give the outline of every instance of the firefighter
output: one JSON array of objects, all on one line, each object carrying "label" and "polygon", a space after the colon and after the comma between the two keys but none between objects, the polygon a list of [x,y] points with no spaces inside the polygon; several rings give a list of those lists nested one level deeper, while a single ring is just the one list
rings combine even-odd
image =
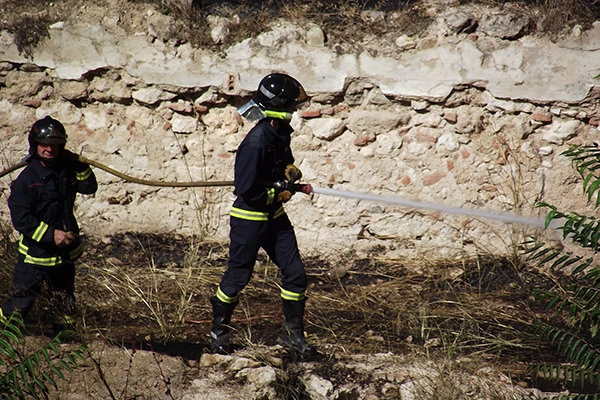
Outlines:
[{"label": "firefighter", "polygon": [[[230,213],[230,241],[228,267],[216,291],[216,295],[210,298],[213,311],[213,321],[211,329],[211,350],[216,353],[226,354],[231,351],[228,336],[229,324],[240,293],[250,280],[259,249],[263,248],[281,272],[281,296],[284,319],[284,327],[278,342],[295,353],[303,355],[317,355],[315,347],[308,343],[304,337],[303,320],[306,299],[307,277],[299,252],[293,227],[282,206],[294,195],[292,184],[301,178],[301,171],[295,166],[290,144],[290,136],[293,131],[290,122],[293,113],[299,105],[308,99],[301,84],[289,75],[273,72],[262,79],[253,98],[237,111],[251,122],[257,122],[242,142],[236,152],[234,184],[236,198]],[[307,194],[312,192],[311,185],[302,185],[302,191]],[[276,185],[267,185],[271,181]]]},{"label": "firefighter", "polygon": [[98,188],[96,178],[89,165],[79,161],[77,155],[65,149],[67,134],[62,123],[48,116],[33,124],[28,136],[29,147],[28,164],[11,185],[11,191],[8,201],[13,226],[20,234],[18,245],[18,260],[15,267],[11,295],[3,304],[1,310],[4,316],[17,311],[24,318],[40,294],[44,282],[52,305],[51,316],[55,333],[68,329],[74,331],[75,301],[74,291],[75,269],[74,263],[81,255],[83,250],[79,235],[79,227],[73,212],[76,194],[94,194]]}]

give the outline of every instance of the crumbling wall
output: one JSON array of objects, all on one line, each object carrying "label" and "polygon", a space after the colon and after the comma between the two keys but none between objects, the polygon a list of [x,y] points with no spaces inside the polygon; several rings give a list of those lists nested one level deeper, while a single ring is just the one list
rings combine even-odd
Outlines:
[{"label": "crumbling wall", "polygon": [[[463,9],[440,15],[437,23],[421,38],[400,37],[380,58],[369,53],[335,55],[333,44],[306,42],[308,30],[314,42],[314,27],[275,25],[272,32],[232,47],[226,58],[178,43],[162,42],[148,24],[147,33],[126,37],[108,16],[96,24],[67,23],[55,28],[57,33],[30,60],[16,54],[8,36],[2,33],[0,57],[0,121],[2,164],[4,168],[17,163],[27,153],[27,131],[35,120],[50,114],[65,124],[69,137],[67,148],[136,178],[165,181],[232,181],[235,150],[251,126],[236,113],[236,108],[249,99],[261,76],[272,70],[285,70],[303,82],[312,98],[310,106],[294,115],[292,145],[298,166],[312,186],[401,198],[452,208],[451,212],[315,194],[294,196],[285,207],[296,228],[303,253],[336,256],[351,251],[379,256],[441,258],[471,256],[479,253],[510,254],[525,234],[540,233],[538,200],[583,212],[587,209],[578,177],[561,152],[572,144],[590,144],[596,140],[598,128],[598,95],[591,72],[578,65],[573,66],[581,76],[571,76],[564,71],[564,52],[600,61],[598,49],[586,47],[585,33],[574,38],[569,46],[557,46],[538,37],[499,37],[489,32],[463,32],[454,18],[466,16]],[[85,235],[105,236],[127,231],[195,234],[210,240],[227,240],[228,214],[233,197],[231,187],[186,188],[152,187],[131,183],[95,168],[101,186],[96,196],[79,198],[77,210]],[[454,213],[456,207],[522,215],[530,224],[511,224]],[[544,76],[532,60],[511,56],[555,50],[557,67],[545,65]],[[0,219],[9,219],[6,201],[16,171],[4,177],[0,186]],[[448,58],[451,51],[477,51],[475,55],[462,54],[458,65]],[[523,86],[532,86],[530,98],[523,96]],[[451,75],[436,75],[445,64]],[[512,86],[516,97],[506,96]],[[314,57],[308,66],[306,53]]]}]

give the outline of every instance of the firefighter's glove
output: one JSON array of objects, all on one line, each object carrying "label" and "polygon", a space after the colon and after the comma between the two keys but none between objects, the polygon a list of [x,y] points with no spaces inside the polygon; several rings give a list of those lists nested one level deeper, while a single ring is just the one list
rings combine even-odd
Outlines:
[{"label": "firefighter's glove", "polygon": [[302,172],[297,167],[292,164],[288,164],[285,169],[284,173],[285,177],[288,182],[293,183],[301,179],[302,177]]},{"label": "firefighter's glove", "polygon": [[277,201],[283,203],[284,203],[290,200],[293,194],[291,191],[287,190],[282,190],[284,191],[279,192],[277,196]]},{"label": "firefighter's glove", "polygon": [[79,155],[72,152],[66,149],[63,149],[61,155],[63,159],[71,163],[78,163],[79,161]]},{"label": "firefighter's glove", "polygon": [[288,202],[291,196],[295,193],[290,182],[285,181],[281,180],[281,181],[274,182],[273,186],[276,190],[277,195],[276,197],[278,202]]},{"label": "firefighter's glove", "polygon": [[63,159],[73,166],[74,170],[78,172],[82,172],[86,170],[89,166],[89,165],[80,161],[80,157],[79,155],[68,150],[64,149],[61,155]]}]

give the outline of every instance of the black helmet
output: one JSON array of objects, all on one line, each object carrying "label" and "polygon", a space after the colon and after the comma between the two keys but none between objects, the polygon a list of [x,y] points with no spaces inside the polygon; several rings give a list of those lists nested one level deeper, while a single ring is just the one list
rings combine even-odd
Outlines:
[{"label": "black helmet", "polygon": [[37,121],[33,124],[28,137],[30,148],[30,153],[35,154],[36,152],[37,144],[43,143],[44,144],[59,144],[65,146],[67,139],[67,135],[64,126],[58,121],[47,115],[45,118]]},{"label": "black helmet", "polygon": [[305,91],[301,84],[295,79],[288,75],[280,73],[273,73],[264,77],[260,83],[257,91],[252,99],[257,104],[264,110],[268,110],[284,112],[293,106],[301,103],[308,99]]}]

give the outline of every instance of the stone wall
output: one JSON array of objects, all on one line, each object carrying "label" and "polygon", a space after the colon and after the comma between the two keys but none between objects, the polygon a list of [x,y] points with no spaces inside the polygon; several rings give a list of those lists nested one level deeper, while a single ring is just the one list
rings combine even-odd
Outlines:
[{"label": "stone wall", "polygon": [[[532,21],[508,9],[457,8],[433,11],[437,21],[418,38],[399,34],[391,44],[380,38],[366,38],[357,53],[346,52],[339,43],[328,43],[319,27],[277,21],[270,32],[231,46],[219,54],[162,37],[159,28],[169,23],[168,18],[150,9],[140,17],[138,31],[130,35],[110,11],[97,20],[75,20],[54,24],[49,37],[28,60],[19,54],[8,33],[0,31],[0,124],[2,169],[17,163],[27,152],[26,134],[34,121],[49,114],[63,122],[69,135],[68,149],[137,178],[165,181],[232,180],[236,148],[251,126],[236,113],[236,107],[246,102],[262,76],[271,71],[286,71],[301,80],[312,98],[309,108],[294,115],[292,145],[298,166],[313,186],[395,197],[448,207],[523,215],[532,224],[512,224],[448,212],[315,194],[296,194],[285,207],[296,228],[302,251],[307,255],[334,256],[350,251],[388,257],[452,258],[484,253],[511,254],[525,233],[540,233],[537,201],[547,201],[569,210],[588,211],[578,177],[561,152],[571,144],[592,144],[598,136],[598,94],[595,77],[600,71],[600,26],[587,31],[575,26],[572,35],[557,44],[529,30]],[[187,188],[151,187],[127,182],[95,167],[101,187],[95,196],[79,198],[77,212],[85,235],[105,236],[127,231],[200,235],[209,240],[228,240],[228,213],[233,197],[231,187]],[[0,219],[9,220],[6,202],[13,173],[1,179]]]}]

